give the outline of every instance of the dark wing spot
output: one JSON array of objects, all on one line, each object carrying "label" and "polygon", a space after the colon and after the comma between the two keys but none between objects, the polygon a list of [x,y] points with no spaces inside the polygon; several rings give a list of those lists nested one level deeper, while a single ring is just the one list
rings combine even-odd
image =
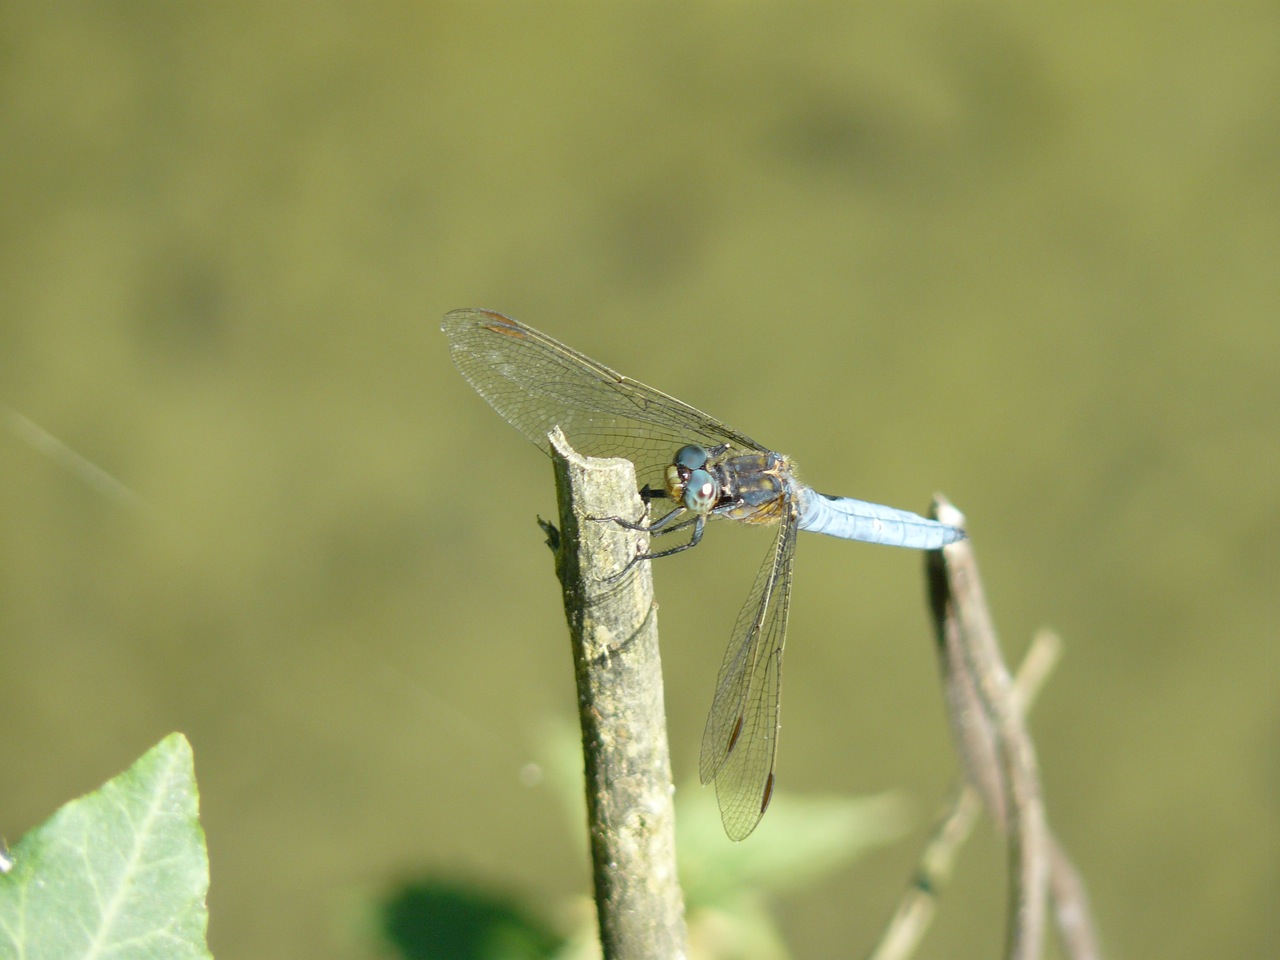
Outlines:
[{"label": "dark wing spot", "polygon": [[740,714],[737,719],[725,753],[726,758],[732,752],[737,743],[741,733],[743,724],[743,716]]},{"label": "dark wing spot", "polygon": [[479,311],[482,315],[490,318],[492,322],[481,324],[485,329],[498,334],[522,339],[526,337],[526,332],[508,318],[498,313],[491,311]]}]

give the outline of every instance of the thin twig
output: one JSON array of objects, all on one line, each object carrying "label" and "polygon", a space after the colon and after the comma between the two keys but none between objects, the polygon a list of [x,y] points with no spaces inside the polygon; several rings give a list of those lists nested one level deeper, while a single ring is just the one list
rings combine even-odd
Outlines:
[{"label": "thin twig", "polygon": [[[903,960],[915,950],[936,913],[939,893],[949,880],[959,850],[967,839],[982,808],[982,802],[976,789],[965,780],[955,788],[946,814],[940,821],[926,845],[911,884],[905,892],[880,941],[870,956],[870,960]],[[1061,644],[1057,636],[1047,631],[1042,631],[1036,635],[1015,679],[1015,694],[1024,708],[1029,708],[1060,657]]]},{"label": "thin twig", "polygon": [[1050,875],[1049,886],[1060,943],[1069,960],[1101,960],[1103,954],[1083,878],[1056,837],[1050,830],[1048,839],[1050,846]]},{"label": "thin twig", "polygon": [[11,432],[56,464],[98,492],[124,506],[148,512],[152,509],[146,501],[125,484],[18,411],[6,406],[0,406],[3,420]]},{"label": "thin twig", "polygon": [[676,873],[672,782],[666,732],[656,618],[649,563],[639,562],[614,582],[609,579],[637,556],[644,535],[599,517],[639,518],[642,511],[633,466],[629,461],[585,459],[573,452],[557,429],[550,439],[560,501],[560,534],[556,541],[557,564],[572,641],[584,750],[587,802],[597,911],[605,960],[640,958],[682,958],[688,955],[683,900]]},{"label": "thin twig", "polygon": [[[1046,823],[1033,745],[1024,721],[1029,700],[1011,682],[1001,657],[992,619],[984,597],[971,542],[962,541],[929,558],[926,567],[951,724],[967,777],[1007,836],[1010,862],[1010,912],[1006,955],[1011,958],[1035,958],[1041,951],[1047,893],[1052,902],[1061,945],[1070,960],[1100,960],[1102,955],[1083,880]],[[948,523],[964,526],[963,515],[940,497],[934,504],[934,515]]]},{"label": "thin twig", "polygon": [[[1048,878],[1048,847],[1044,813],[1034,748],[1012,693],[1012,680],[1000,654],[995,628],[985,599],[970,541],[964,540],[946,547],[930,565],[945,581],[949,600],[945,606],[945,623],[940,626],[940,634],[949,637],[958,634],[965,663],[977,701],[993,735],[1000,794],[983,796],[990,810],[998,811],[1007,839],[1009,863],[1009,918],[1006,943],[1007,960],[1037,960],[1043,948]],[[963,527],[964,516],[947,502],[938,501],[934,514],[944,522]],[[988,782],[984,777],[977,784],[981,792]]]},{"label": "thin twig", "polygon": [[[1046,837],[1049,866],[1048,889],[1059,941],[1068,960],[1101,960],[1103,955],[1084,880],[1050,826],[1046,825]],[[1061,639],[1051,631],[1042,628],[1033,638],[1032,645],[1019,670],[1014,687],[1015,704],[1025,718],[1040,683],[1024,683],[1024,677],[1034,665],[1033,660],[1041,650],[1045,653],[1044,679],[1060,655]]]}]

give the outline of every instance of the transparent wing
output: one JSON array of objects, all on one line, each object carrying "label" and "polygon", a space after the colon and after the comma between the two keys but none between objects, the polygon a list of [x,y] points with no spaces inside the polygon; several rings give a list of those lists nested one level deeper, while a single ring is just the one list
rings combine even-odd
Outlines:
[{"label": "transparent wing", "polygon": [[771,800],[774,780],[773,772],[779,726],[780,683],[797,529],[794,507],[780,525],[774,546],[761,568],[749,596],[740,613],[718,676],[715,698],[704,730],[699,773],[704,785],[714,779],[724,827],[730,839],[742,840],[753,831]]},{"label": "transparent wing", "polygon": [[519,322],[492,311],[468,308],[449,312],[441,325],[450,340],[452,357],[463,376],[502,417],[546,453],[546,435],[558,424],[578,452],[591,456],[628,458],[635,464],[639,482],[660,490],[673,453],[686,443],[698,443],[709,448],[728,443],[739,450],[764,450],[758,443],[700,411],[645,384],[632,380]]}]

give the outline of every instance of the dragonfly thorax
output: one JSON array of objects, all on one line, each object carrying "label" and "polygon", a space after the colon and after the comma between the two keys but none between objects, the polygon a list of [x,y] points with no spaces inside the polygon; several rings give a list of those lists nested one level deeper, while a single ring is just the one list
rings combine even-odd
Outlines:
[{"label": "dragonfly thorax", "polygon": [[672,500],[680,503],[691,512],[703,515],[710,513],[718,503],[721,493],[721,484],[707,468],[710,455],[706,449],[698,445],[690,444],[679,449],[670,465],[666,468],[665,479],[666,490]]}]

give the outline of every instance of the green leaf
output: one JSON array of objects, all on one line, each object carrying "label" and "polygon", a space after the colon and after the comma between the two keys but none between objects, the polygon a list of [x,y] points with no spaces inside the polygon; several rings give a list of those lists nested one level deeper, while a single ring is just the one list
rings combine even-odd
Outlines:
[{"label": "green leaf", "polygon": [[198,820],[198,801],[191,748],[182,734],[171,734],[124,772],[93,793],[68,803],[44,824],[29,832],[11,851],[12,868],[0,875],[0,960],[77,960],[81,958],[118,957],[134,960],[210,960],[206,944],[208,864],[203,831]]}]

